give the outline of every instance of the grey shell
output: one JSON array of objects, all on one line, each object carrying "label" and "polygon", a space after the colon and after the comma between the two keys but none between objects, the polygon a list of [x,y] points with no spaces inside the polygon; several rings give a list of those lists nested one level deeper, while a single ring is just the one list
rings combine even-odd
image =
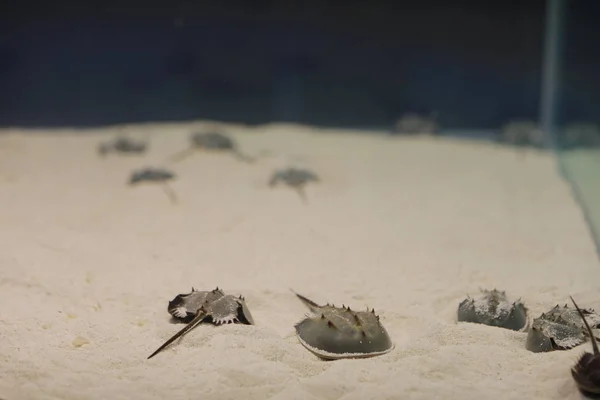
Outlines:
[{"label": "grey shell", "polygon": [[175,178],[175,174],[167,170],[155,168],[145,168],[140,170],[133,172],[130,177],[129,184],[133,185],[140,182],[164,182]]},{"label": "grey shell", "polygon": [[193,288],[191,293],[177,295],[168,305],[168,312],[175,318],[184,322],[188,322],[194,318],[198,310],[202,307],[208,316],[205,321],[218,325],[226,323],[239,323],[253,325],[254,321],[243,297],[241,296],[226,295],[219,287],[211,291],[198,291]]},{"label": "grey shell", "polygon": [[518,331],[526,329],[528,321],[527,314],[527,308],[519,300],[512,302],[508,300],[505,291],[494,290],[482,290],[482,296],[476,299],[468,297],[459,304],[457,315],[459,322],[468,322],[503,328]]},{"label": "grey shell", "polygon": [[[533,322],[528,334],[526,341],[526,347],[529,351],[536,352],[544,352],[556,350],[565,350],[573,348],[587,341],[589,338],[583,322],[576,309],[567,306],[561,307],[556,305],[553,309],[537,318]],[[590,309],[583,309],[582,311],[591,328],[593,329],[595,337],[599,338],[597,329],[600,328],[600,316]]]},{"label": "grey shell", "polygon": [[254,321],[246,304],[243,296],[236,297],[231,295],[227,295],[217,287],[217,288],[211,291],[198,291],[193,288],[191,293],[177,295],[168,305],[168,312],[176,319],[188,324],[165,342],[154,352],[148,358],[152,358],[176,340],[189,332],[202,322],[211,322],[216,325],[238,323],[249,325],[253,325]]},{"label": "grey shell", "polygon": [[362,311],[354,311],[347,307],[336,307],[332,305],[321,306],[302,296],[297,294],[298,298],[313,312],[314,316],[309,316],[295,325],[296,334],[299,341],[310,352],[323,359],[331,360],[349,358],[364,358],[377,356],[390,352],[394,346],[386,330],[382,325],[374,310]]},{"label": "grey shell", "polygon": [[295,168],[291,167],[286,169],[280,170],[275,171],[272,176],[269,182],[269,186],[274,186],[281,181],[292,187],[298,187],[303,185],[309,182],[318,182],[319,180],[318,176],[313,172],[308,170]]},{"label": "grey shell", "polygon": [[235,148],[235,144],[233,140],[227,136],[223,135],[223,134],[211,132],[212,133],[197,133],[192,135],[190,139],[193,146],[195,146],[207,149],[218,150],[231,150]]},{"label": "grey shell", "polygon": [[98,151],[101,155],[105,155],[112,151],[119,153],[141,153],[145,152],[147,148],[147,144],[143,142],[139,142],[125,137],[121,137],[114,140],[115,141],[99,144]]}]

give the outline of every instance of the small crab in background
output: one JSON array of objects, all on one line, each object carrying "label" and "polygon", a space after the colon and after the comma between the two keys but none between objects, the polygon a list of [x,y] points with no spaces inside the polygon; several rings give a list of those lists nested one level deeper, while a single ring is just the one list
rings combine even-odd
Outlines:
[{"label": "small crab in background", "polygon": [[108,153],[113,152],[124,154],[140,154],[144,153],[147,149],[147,143],[140,141],[136,141],[132,139],[124,137],[120,137],[113,140],[113,141],[101,143],[98,147],[98,153],[102,156],[106,156]]},{"label": "small crab in background", "polygon": [[414,135],[424,134],[427,135],[435,135],[439,133],[440,128],[437,119],[437,113],[434,112],[427,116],[423,116],[419,114],[410,112],[403,115],[401,117],[396,123],[394,132],[395,134]]},{"label": "small crab in background", "polygon": [[292,168],[286,168],[288,169],[278,170],[274,172],[269,182],[269,186],[272,187],[276,186],[280,182],[282,182],[296,190],[303,201],[307,203],[307,198],[304,189],[305,185],[311,182],[319,182],[320,178],[316,174],[311,171],[302,169]]},{"label": "small crab in background", "polygon": [[167,170],[147,167],[133,172],[131,175],[128,183],[132,186],[145,182],[158,183],[162,184],[162,187],[172,203],[178,203],[177,196],[173,189],[168,185],[168,181],[175,179],[175,174]]},{"label": "small crab in background", "polygon": [[232,295],[226,295],[221,289],[217,288],[211,291],[200,291],[196,290],[192,287],[191,293],[177,295],[168,305],[168,312],[176,319],[187,324],[184,328],[169,339],[147,358],[149,359],[153,357],[177,339],[186,334],[203,321],[219,325],[234,323],[249,325],[254,325],[254,320],[242,296],[237,297]]},{"label": "small crab in background", "polygon": [[524,119],[514,119],[503,125],[497,138],[498,141],[505,144],[520,147],[529,147],[540,148],[544,147],[544,143],[545,139],[543,130],[539,127],[537,123],[533,121]]},{"label": "small crab in background", "polygon": [[593,353],[585,352],[579,359],[576,365],[572,367],[571,372],[573,378],[582,394],[596,398],[600,398],[600,352],[593,332],[584,315],[584,313],[577,305],[572,297],[570,297],[581,319],[585,326],[588,335],[591,339]]},{"label": "small crab in background", "polygon": [[215,132],[211,132],[207,133],[195,133],[190,136],[190,144],[189,148],[177,153],[170,157],[171,161],[180,162],[195,152],[200,150],[215,151],[230,152],[238,159],[247,163],[253,163],[254,159],[241,153],[233,139],[223,134]]},{"label": "small crab in background", "polygon": [[528,324],[527,309],[521,301],[519,300],[513,302],[508,300],[505,291],[494,290],[481,290],[482,296],[476,299],[469,297],[461,302],[458,307],[457,318],[459,322],[465,322],[476,323],[518,331],[526,329]]},{"label": "small crab in background", "polygon": [[354,311],[347,307],[336,307],[332,305],[319,305],[313,301],[301,295],[293,292],[311,312],[314,316],[308,316],[294,326],[299,341],[308,351],[325,360],[334,360],[348,358],[365,358],[378,356],[388,353],[394,349],[394,345],[386,330],[381,323],[379,318],[374,309],[365,311]]},{"label": "small crab in background", "polygon": [[586,321],[590,323],[592,327],[592,334],[597,338],[599,337],[598,328],[600,328],[600,316],[591,309],[587,309],[579,310],[569,307],[565,304],[563,308],[558,305],[534,320],[526,338],[526,349],[532,352],[545,352],[557,350],[567,350],[582,344],[589,339],[589,333],[580,317],[580,313],[586,317]]}]

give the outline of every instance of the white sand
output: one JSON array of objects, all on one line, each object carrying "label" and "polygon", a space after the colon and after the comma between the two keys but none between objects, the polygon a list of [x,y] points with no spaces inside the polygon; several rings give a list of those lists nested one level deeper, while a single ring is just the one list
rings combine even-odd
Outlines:
[{"label": "white sand", "polygon": [[[479,288],[500,288],[525,301],[533,317],[573,295],[582,306],[600,308],[600,268],[589,232],[567,184],[557,174],[553,156],[531,152],[522,158],[512,150],[482,143],[424,138],[405,139],[337,132],[316,132],[308,128],[278,125],[257,128],[231,127],[243,150],[254,155],[268,149],[272,154],[251,167],[225,155],[199,154],[171,167],[180,177],[173,185],[181,204],[173,206],[158,186],[127,187],[125,183],[132,169],[147,165],[162,165],[166,157],[187,145],[187,135],[195,125],[151,125],[128,129],[133,135],[151,134],[151,149],[147,157],[96,157],[96,143],[108,139],[99,132],[78,136],[74,130],[53,135],[11,131],[0,136],[0,398],[7,399],[391,399],[580,399],[568,369],[589,344],[564,352],[533,354],[524,348],[526,334],[478,325],[455,323],[456,308],[466,294],[476,295]],[[289,292],[289,287],[318,302],[346,303],[354,308],[375,307],[397,347],[389,354],[365,360],[320,361],[298,343],[292,327],[308,310]],[[201,326],[150,361],[145,358],[182,326],[169,323],[167,301],[191,288],[211,289],[218,285],[229,293],[244,293],[257,325]],[[272,190],[265,185],[273,169],[290,163],[313,168],[324,181],[307,189],[310,204],[303,205],[296,193],[283,187]]]}]

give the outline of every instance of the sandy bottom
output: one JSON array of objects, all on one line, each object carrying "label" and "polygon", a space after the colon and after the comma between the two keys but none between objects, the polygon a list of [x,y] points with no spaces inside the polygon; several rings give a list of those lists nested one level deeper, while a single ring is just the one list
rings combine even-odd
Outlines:
[{"label": "sandy bottom", "polygon": [[[568,351],[534,354],[524,349],[526,334],[481,325],[456,323],[457,305],[468,294],[477,295],[479,288],[500,288],[514,298],[522,297],[534,317],[573,295],[582,306],[600,308],[600,268],[589,231],[566,183],[559,177],[552,154],[522,153],[489,144],[444,139],[398,138],[279,125],[250,128],[230,125],[229,130],[245,152],[263,157],[251,166],[223,154],[199,154],[171,166],[164,159],[187,146],[187,134],[199,125],[148,125],[127,128],[132,135],[151,138],[148,155],[99,158],[96,153],[97,142],[111,138],[106,132],[6,132],[0,136],[0,395],[2,399],[346,399],[580,399],[568,369],[589,344]],[[321,361],[299,344],[292,326],[308,312],[288,289],[293,289],[319,303],[345,303],[355,309],[374,306],[396,346],[391,353],[370,359]],[[145,358],[182,326],[171,324],[166,303],[178,294],[189,292],[192,286],[203,291],[218,286],[229,293],[244,295],[257,325],[200,326],[150,361]],[[306,189],[310,204],[302,204],[297,193],[284,187],[270,188],[266,185],[273,170],[288,165],[312,168],[323,181]],[[180,204],[172,205],[158,185],[126,186],[130,171],[146,165],[167,166],[179,175],[173,186]]]}]

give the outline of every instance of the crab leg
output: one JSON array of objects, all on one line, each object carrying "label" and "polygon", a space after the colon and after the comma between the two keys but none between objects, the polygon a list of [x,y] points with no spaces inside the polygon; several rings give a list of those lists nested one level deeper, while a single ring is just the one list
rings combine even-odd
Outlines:
[{"label": "crab leg", "polygon": [[195,327],[200,323],[207,317],[207,314],[201,307],[196,314],[193,320],[189,323],[182,329],[168,340],[162,345],[153,353],[146,359],[149,359],[153,357],[173,342],[187,333]]}]

